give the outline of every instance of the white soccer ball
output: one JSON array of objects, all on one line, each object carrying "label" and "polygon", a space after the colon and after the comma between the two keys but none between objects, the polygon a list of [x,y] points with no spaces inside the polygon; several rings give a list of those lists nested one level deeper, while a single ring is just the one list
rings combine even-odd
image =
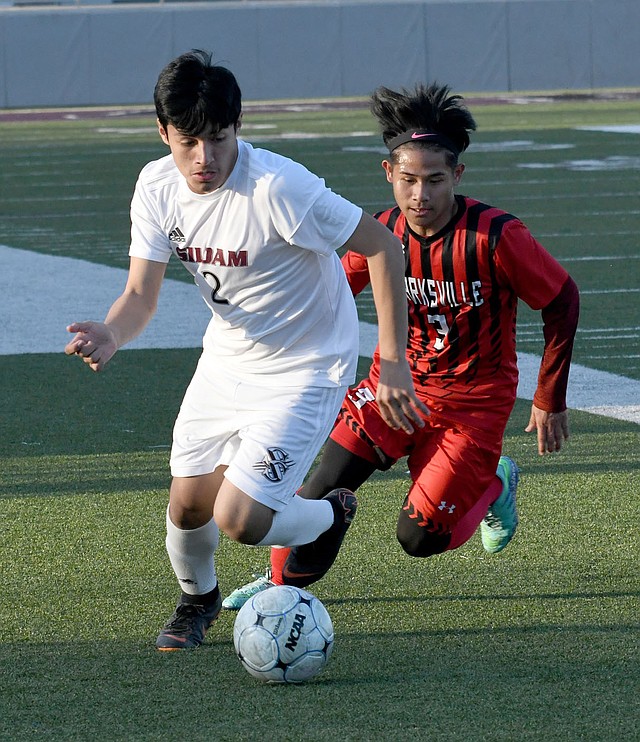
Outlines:
[{"label": "white soccer ball", "polygon": [[234,646],[241,663],[252,676],[269,683],[298,683],[308,680],[318,674],[327,663],[333,649],[334,633],[331,618],[320,600],[307,591],[291,586],[274,586],[256,594],[245,603],[239,611],[234,624]]}]

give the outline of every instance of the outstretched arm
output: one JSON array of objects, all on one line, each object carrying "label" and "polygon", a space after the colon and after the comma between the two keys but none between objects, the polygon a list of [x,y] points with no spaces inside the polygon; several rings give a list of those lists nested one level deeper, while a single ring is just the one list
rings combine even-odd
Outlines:
[{"label": "outstretched arm", "polygon": [[345,245],[347,249],[367,257],[370,277],[378,319],[379,332],[380,376],[377,391],[377,400],[384,421],[394,429],[400,428],[409,433],[413,432],[414,426],[423,427],[424,423],[421,416],[429,415],[428,409],[416,396],[406,353],[408,326],[406,293],[404,283],[404,263],[402,249],[398,239],[383,225],[368,214],[363,214],[359,225]]},{"label": "outstretched arm", "polygon": [[75,333],[74,338],[65,346],[65,354],[70,355],[78,355],[95,372],[101,371],[117,350],[137,336],[149,322],[155,312],[161,285],[167,264],[132,257],[126,287],[122,294],[113,304],[103,322],[86,321],[72,323],[66,329],[71,333]]},{"label": "outstretched arm", "polygon": [[538,379],[538,387],[534,396],[530,419],[525,432],[537,432],[538,451],[540,455],[560,451],[563,443],[569,436],[568,413],[566,407],[566,395],[573,344],[578,322],[579,310],[579,296],[578,289],[574,281],[569,276],[556,298],[542,310],[544,329],[545,346]]}]

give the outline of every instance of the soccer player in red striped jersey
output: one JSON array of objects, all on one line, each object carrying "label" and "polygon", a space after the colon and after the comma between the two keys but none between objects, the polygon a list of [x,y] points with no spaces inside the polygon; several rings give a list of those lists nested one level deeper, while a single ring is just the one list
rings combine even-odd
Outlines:
[{"label": "soccer player in red striped jersey", "polygon": [[[407,353],[417,394],[431,412],[424,427],[409,434],[385,424],[375,403],[380,357],[376,348],[369,376],[348,393],[319,465],[301,491],[303,498],[320,498],[339,487],[355,491],[376,469],[386,469],[405,455],[412,483],[398,517],[397,538],[407,554],[422,558],[454,549],[467,541],[480,526],[483,545],[489,553],[501,551],[513,537],[518,521],[514,499],[520,470],[512,459],[501,455],[505,427],[515,402],[518,377],[515,341],[518,299],[542,313],[544,350],[527,432],[536,432],[539,454],[558,452],[569,435],[566,393],[573,343],[579,315],[579,296],[575,282],[514,215],[455,192],[466,169],[459,156],[468,146],[476,123],[460,96],[452,95],[448,87],[434,84],[397,92],[381,86],[372,96],[371,109],[380,124],[389,155],[381,162],[397,204],[375,216],[400,239],[404,252],[409,324]],[[275,583],[311,584],[296,565],[313,563],[312,545],[272,550],[271,573],[237,590],[226,600],[226,608],[238,607],[251,593]],[[349,251],[342,260],[353,294],[357,294],[370,282],[366,258]]]}]

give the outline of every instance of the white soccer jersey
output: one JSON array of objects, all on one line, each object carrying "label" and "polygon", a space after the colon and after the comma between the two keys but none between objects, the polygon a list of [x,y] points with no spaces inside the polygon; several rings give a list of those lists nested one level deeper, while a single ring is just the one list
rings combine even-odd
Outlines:
[{"label": "white soccer jersey", "polygon": [[[238,160],[226,183],[212,193],[201,195],[191,192],[170,155],[148,164],[139,176],[131,206],[132,235],[130,256],[166,263],[174,253],[192,275],[213,315],[204,336],[204,348],[215,355],[220,371],[258,383],[261,378],[271,384],[276,376],[286,374],[288,384],[327,386],[353,383],[357,363],[358,331],[356,307],[336,251],[353,234],[363,211],[327,188],[323,180],[291,160],[238,140]],[[181,320],[176,309],[176,323]]]}]

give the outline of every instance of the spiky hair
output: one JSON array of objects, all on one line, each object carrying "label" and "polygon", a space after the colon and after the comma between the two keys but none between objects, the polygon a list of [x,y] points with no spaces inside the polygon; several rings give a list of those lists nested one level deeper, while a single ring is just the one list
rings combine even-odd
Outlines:
[{"label": "spiky hair", "polygon": [[372,113],[379,123],[385,144],[400,134],[413,129],[430,131],[444,135],[456,145],[460,152],[464,151],[470,144],[469,132],[476,130],[476,122],[464,104],[461,95],[452,95],[449,87],[434,82],[429,85],[417,84],[413,90],[402,89],[398,92],[383,86],[378,87],[371,96],[370,107]]}]

